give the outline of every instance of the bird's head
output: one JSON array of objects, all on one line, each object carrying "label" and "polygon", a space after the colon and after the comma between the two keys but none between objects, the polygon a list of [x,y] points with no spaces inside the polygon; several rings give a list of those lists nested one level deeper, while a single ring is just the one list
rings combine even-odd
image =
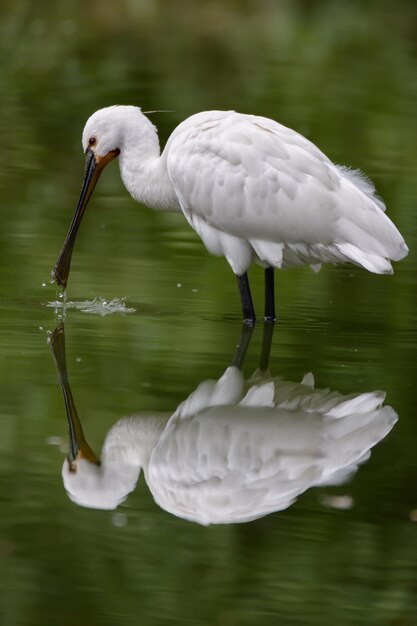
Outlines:
[{"label": "bird's head", "polygon": [[65,242],[52,272],[52,276],[59,286],[65,289],[69,275],[72,252],[79,226],[88,203],[99,178],[105,166],[118,156],[123,148],[126,134],[131,128],[140,126],[140,121],[146,119],[138,107],[130,106],[111,106],[97,111],[87,120],[82,136],[83,149],[86,156],[84,178],[80,195]]},{"label": "bird's head", "polygon": [[97,166],[105,159],[106,164],[114,158],[118,156],[124,144],[126,132],[131,132],[131,128],[140,124],[144,117],[139,107],[131,106],[122,106],[116,105],[101,109],[92,114],[85,124],[82,135],[82,143],[83,149],[86,154],[90,150],[94,155]]},{"label": "bird's head", "polygon": [[171,413],[142,412],[120,420],[113,425],[106,436],[99,460],[87,443],[76,413],[71,409],[67,415],[69,423],[69,451],[62,468],[62,477],[67,494],[72,501],[81,506],[100,509],[115,509],[134,490],[142,468],[146,478],[152,455],[164,432]]},{"label": "bird's head", "polygon": [[106,463],[99,465],[85,458],[78,458],[76,466],[67,459],[63,462],[62,473],[62,478],[68,497],[76,504],[83,507],[106,510],[113,510],[126,499],[129,493],[134,490],[140,472],[140,468],[132,465],[114,462]]}]

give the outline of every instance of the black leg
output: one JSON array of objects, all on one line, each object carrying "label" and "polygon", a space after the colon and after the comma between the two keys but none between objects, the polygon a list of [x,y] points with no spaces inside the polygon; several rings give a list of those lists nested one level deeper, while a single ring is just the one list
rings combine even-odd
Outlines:
[{"label": "black leg", "polygon": [[235,352],[232,360],[231,365],[238,367],[240,370],[242,367],[244,358],[248,348],[254,328],[254,325],[249,325],[243,322],[241,331],[238,342],[236,345]]},{"label": "black leg", "polygon": [[250,288],[248,278],[246,273],[241,275],[237,275],[237,280],[240,294],[242,309],[243,318],[243,322],[249,325],[253,325],[256,320]]},{"label": "black leg", "polygon": [[267,267],[265,270],[265,299],[264,320],[270,322],[275,320],[275,307],[274,284],[274,269],[271,267]]},{"label": "black leg", "polygon": [[263,329],[262,342],[261,352],[259,364],[259,368],[262,372],[266,372],[268,370],[270,354],[271,347],[274,328],[275,324],[274,321],[267,321],[264,325]]}]

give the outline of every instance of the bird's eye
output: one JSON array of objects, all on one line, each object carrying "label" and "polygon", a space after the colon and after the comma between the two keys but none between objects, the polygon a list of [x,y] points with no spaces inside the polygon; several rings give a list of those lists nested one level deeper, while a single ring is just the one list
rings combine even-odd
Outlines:
[{"label": "bird's eye", "polygon": [[96,138],[95,137],[91,137],[88,142],[90,147],[91,147],[95,146],[96,142]]}]

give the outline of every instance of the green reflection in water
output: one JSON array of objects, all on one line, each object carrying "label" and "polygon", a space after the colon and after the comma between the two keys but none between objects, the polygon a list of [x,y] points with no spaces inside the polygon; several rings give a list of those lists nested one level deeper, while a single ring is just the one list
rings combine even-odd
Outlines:
[{"label": "green reflection in water", "polygon": [[[62,469],[62,479],[69,498],[78,505],[100,510],[115,510],[134,491],[141,471],[156,503],[163,509],[182,519],[205,525],[249,522],[290,507],[300,495],[313,486],[329,487],[345,483],[370,456],[371,449],[389,433],[398,419],[393,407],[383,406],[386,394],[381,391],[343,395],[333,389],[316,389],[313,372],[307,373],[300,382],[291,382],[270,373],[269,360],[274,325],[270,323],[264,325],[259,367],[246,381],[241,368],[254,330],[244,323],[231,363],[218,379],[203,380],[179,406],[169,412],[138,412],[115,423],[107,433],[99,457],[94,453],[86,440],[70,386],[65,353],[65,330],[62,322],[48,337],[64,401],[68,427],[68,453]],[[326,497],[322,501],[337,508],[351,508],[353,501],[350,496]]]},{"label": "green reflection in water", "polygon": [[[50,2],[4,1],[0,10],[0,86],[2,97],[0,173],[2,216],[0,223],[0,379],[1,390],[0,453],[0,617],[2,625],[95,623],[108,624],[272,624],[415,624],[417,534],[409,513],[416,509],[415,409],[416,297],[416,177],[416,7],[414,2],[312,3],[189,2],[180,9],[177,2]],[[242,526],[200,528],[159,511],[142,483],[119,515],[75,508],[66,498],[59,475],[64,453],[53,442],[66,437],[61,400],[43,330],[55,327],[54,313],[43,305],[57,297],[48,280],[76,201],[83,161],[79,139],[85,119],[94,109],[117,102],[139,104],[145,109],[174,109],[176,113],[154,116],[163,143],[176,123],[200,109],[231,108],[269,116],[306,134],[335,161],[361,168],[371,176],[410,248],[410,256],[395,268],[394,277],[375,277],[353,267],[325,268],[316,277],[306,268],[277,276],[278,326],[270,359],[274,372],[294,381],[313,369],[318,385],[345,393],[383,388],[401,420],[350,484],[329,494],[350,494],[356,506],[346,512],[323,507],[317,489],[303,495],[291,509]],[[172,411],[202,380],[220,375],[233,352],[240,311],[233,277],[223,261],[210,257],[180,215],[158,215],[137,205],[124,193],[116,167],[108,167],[79,234],[68,296],[75,301],[128,296],[125,305],[136,308],[136,314],[101,318],[70,310],[67,320],[69,366],[77,403],[92,445],[98,446],[114,421],[138,410]],[[256,367],[262,333],[256,328],[244,370],[248,374]],[[252,269],[256,307],[262,302],[261,271]]]}]

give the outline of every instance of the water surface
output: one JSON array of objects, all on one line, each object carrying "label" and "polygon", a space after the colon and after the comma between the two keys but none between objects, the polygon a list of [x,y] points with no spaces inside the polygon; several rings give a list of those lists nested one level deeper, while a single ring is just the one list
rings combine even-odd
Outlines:
[{"label": "water surface", "polygon": [[[330,3],[269,5],[202,3],[180,12],[174,5],[145,2],[118,10],[104,1],[87,9],[77,3],[44,9],[27,2],[6,2],[2,10],[0,47],[6,66],[1,79],[4,113],[1,123],[4,148],[1,157],[2,220],[0,226],[0,342],[1,393],[0,448],[0,618],[6,626],[49,624],[257,624],[415,625],[417,612],[416,380],[416,153],[414,4],[334,5]],[[65,410],[47,335],[61,322],[62,313],[47,304],[61,299],[48,279],[68,226],[81,181],[83,159],[78,138],[85,119],[93,110],[113,102],[138,103],[145,109],[175,109],[175,113],[154,116],[163,142],[177,122],[200,109],[231,108],[270,116],[306,134],[336,161],[361,168],[371,176],[410,248],[410,257],[395,266],[394,276],[375,276],[352,266],[324,267],[317,276],[308,268],[276,274],[277,322],[271,346],[269,374],[297,384],[312,371],[317,387],[346,395],[382,391],[399,420],[345,484],[307,488],[291,506],[248,523],[203,525],[184,520],[156,504],[141,473],[136,488],[116,510],[103,511],[77,506],[67,496],[60,473],[68,448]],[[240,334],[240,307],[234,278],[224,260],[211,258],[180,215],[154,214],[127,197],[114,164],[103,175],[78,235],[67,296],[72,303],[120,300],[131,312],[101,316],[70,307],[65,316],[67,366],[72,392],[87,441],[98,455],[108,430],[123,417],[147,413],[170,416],[203,380],[218,380],[231,363]],[[246,381],[258,369],[264,325],[258,322],[241,369]],[[250,274],[257,313],[262,311],[262,270],[253,267]]]}]

